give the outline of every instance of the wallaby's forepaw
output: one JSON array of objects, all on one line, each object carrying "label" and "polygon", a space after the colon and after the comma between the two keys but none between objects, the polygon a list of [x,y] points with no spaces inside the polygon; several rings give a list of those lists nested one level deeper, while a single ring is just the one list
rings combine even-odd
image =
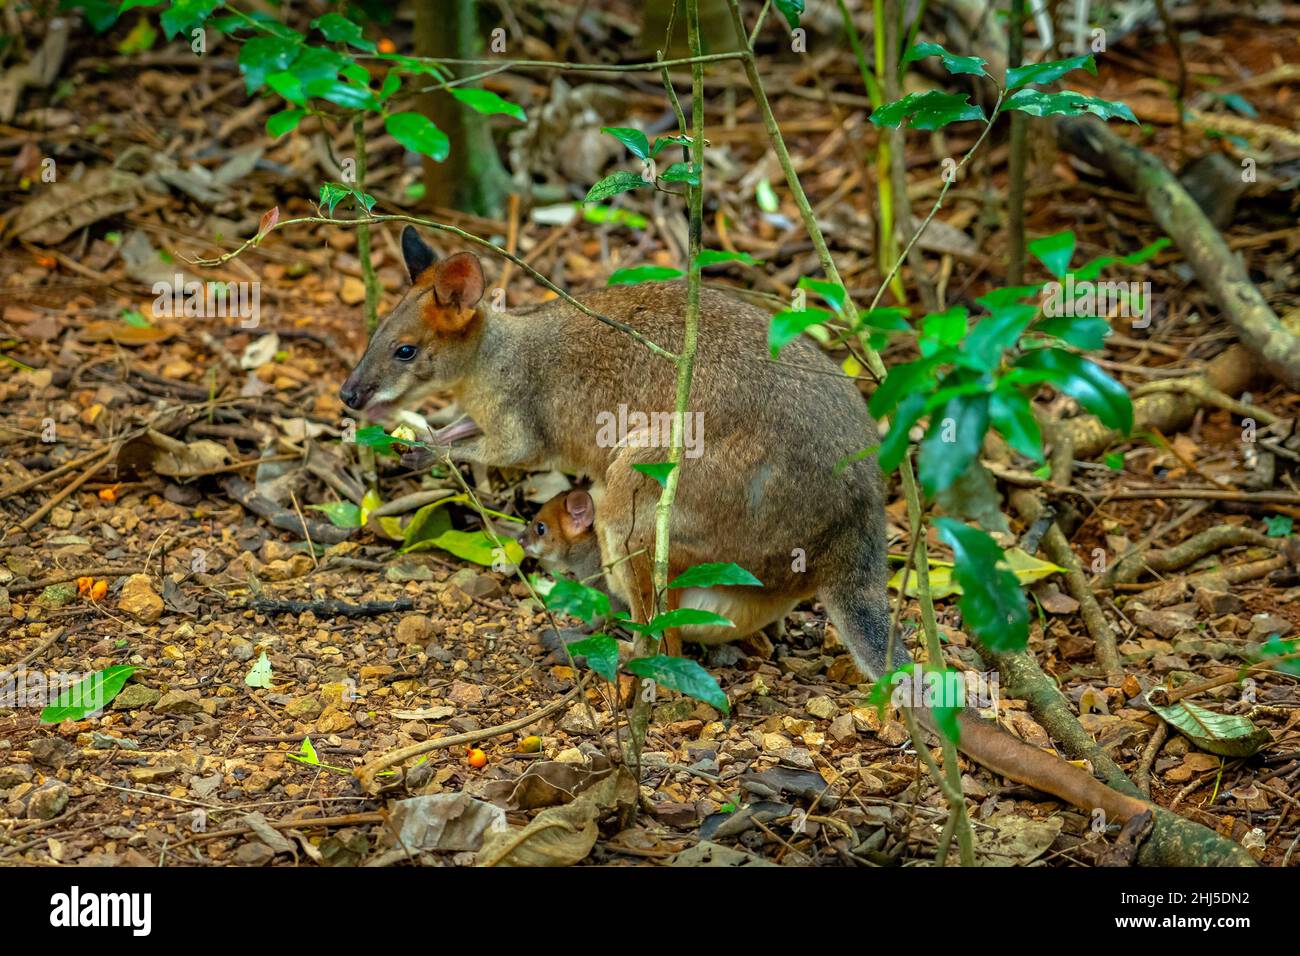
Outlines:
[{"label": "wallaby's forepaw", "polygon": [[402,453],[400,459],[403,466],[415,470],[423,471],[428,469],[438,460],[438,456],[432,449],[425,447],[409,447]]}]

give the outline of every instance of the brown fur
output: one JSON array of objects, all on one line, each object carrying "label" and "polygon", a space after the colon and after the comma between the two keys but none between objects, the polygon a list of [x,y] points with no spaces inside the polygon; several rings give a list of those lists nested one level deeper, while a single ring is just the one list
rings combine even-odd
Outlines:
[{"label": "brown fur", "polygon": [[[783,617],[793,605],[817,594],[862,671],[874,677],[908,659],[901,650],[893,663],[884,660],[889,624],[882,479],[874,456],[854,461],[837,472],[836,464],[879,440],[860,393],[813,341],[802,336],[784,348],[780,365],[767,359],[767,314],[720,291],[701,289],[699,340],[689,409],[704,414],[703,455],[684,461],[671,521],[670,579],[698,562],[734,562],[760,578],[762,588],[669,589],[670,603],[721,610],[737,627],[698,629],[683,636],[705,643],[741,637]],[[454,338],[429,329],[412,303],[422,295],[417,286],[390,314],[345,386],[408,406],[437,388],[447,390],[485,433],[452,448],[457,459],[502,467],[563,470],[591,476],[602,564],[611,568],[609,584],[641,622],[653,613],[652,560],[658,485],[631,465],[666,460],[667,449],[599,444],[597,413],[617,413],[620,404],[644,413],[670,411],[674,404],[676,368],[626,336],[562,301],[502,314],[479,308],[480,319]],[[1144,808],[1141,802],[1120,796],[1078,770],[962,712],[963,751],[1013,778],[1090,807],[1106,799],[1113,817],[1123,820]],[[627,324],[667,350],[681,349],[686,299],[684,282],[611,287],[582,294],[584,306]],[[398,368],[391,358],[394,341],[420,340],[422,359]],[[402,248],[420,260],[419,247],[404,234]]]}]

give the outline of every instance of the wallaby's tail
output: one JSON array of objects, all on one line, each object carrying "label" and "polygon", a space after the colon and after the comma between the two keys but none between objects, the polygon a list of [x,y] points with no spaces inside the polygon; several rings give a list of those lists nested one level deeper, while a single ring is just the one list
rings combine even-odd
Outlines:
[{"label": "wallaby's tail", "polygon": [[[1150,809],[1146,803],[1113,790],[1077,766],[1014,737],[966,708],[959,714],[959,749],[982,765],[1010,779],[1053,795],[1086,811],[1102,808],[1107,822],[1124,822]],[[820,594],[831,619],[863,674],[874,680],[889,669],[884,666],[890,620],[887,588],[880,571],[880,581],[870,580],[871,571],[860,571],[826,584]],[[893,668],[911,661],[899,635],[896,639]],[[917,719],[930,730],[939,733],[932,713],[927,709],[917,708]]]}]

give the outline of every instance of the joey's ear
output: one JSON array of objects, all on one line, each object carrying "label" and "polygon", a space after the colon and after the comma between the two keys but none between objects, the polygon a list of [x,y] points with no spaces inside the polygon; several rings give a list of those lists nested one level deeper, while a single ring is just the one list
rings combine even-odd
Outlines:
[{"label": "joey's ear", "polygon": [[594,519],[594,503],[587,491],[579,489],[569,492],[565,499],[565,508],[570,520],[570,524],[575,532],[583,532],[592,526]]},{"label": "joey's ear", "polygon": [[439,303],[461,309],[472,309],[481,298],[484,290],[484,278],[480,262],[473,253],[463,252],[452,256],[437,266],[434,281],[434,291]]},{"label": "joey's ear", "polygon": [[404,227],[401,236],[401,248],[410,279],[414,282],[418,276],[430,267],[434,261],[434,254],[432,248],[426,244],[412,225],[408,224]]}]

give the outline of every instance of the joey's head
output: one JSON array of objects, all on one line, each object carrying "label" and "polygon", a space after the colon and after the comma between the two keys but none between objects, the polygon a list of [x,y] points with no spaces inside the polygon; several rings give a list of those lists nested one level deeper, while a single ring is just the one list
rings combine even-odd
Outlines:
[{"label": "joey's head", "polygon": [[565,569],[568,564],[581,556],[574,552],[597,547],[593,529],[594,517],[594,504],[589,493],[581,488],[555,495],[542,506],[527,527],[521,540],[526,553],[540,561],[544,566]]},{"label": "joey's head", "polygon": [[364,354],[339,391],[343,404],[355,411],[364,411],[373,419],[384,419],[397,409],[414,406],[432,392],[453,386],[466,375],[476,358],[484,319],[478,306],[484,290],[484,277],[478,258],[471,253],[460,253],[436,262],[433,251],[409,224],[402,232],[401,246],[412,286],[376,330]]}]

